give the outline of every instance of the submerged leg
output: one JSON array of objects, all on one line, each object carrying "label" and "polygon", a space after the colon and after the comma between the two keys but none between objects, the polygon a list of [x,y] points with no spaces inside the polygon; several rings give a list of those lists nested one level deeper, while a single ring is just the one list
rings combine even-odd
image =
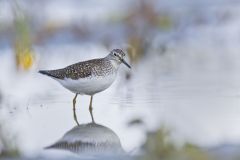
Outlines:
[{"label": "submerged leg", "polygon": [[92,122],[93,123],[95,123],[93,116],[92,109],[93,111],[92,105],[93,95],[92,95],[90,100],[89,111],[91,116]]},{"label": "submerged leg", "polygon": [[79,125],[76,114],[76,108],[75,110],[76,106],[75,108],[76,103],[76,99],[78,95],[79,94],[76,94],[73,100],[73,113],[74,119],[78,126],[79,126]]}]

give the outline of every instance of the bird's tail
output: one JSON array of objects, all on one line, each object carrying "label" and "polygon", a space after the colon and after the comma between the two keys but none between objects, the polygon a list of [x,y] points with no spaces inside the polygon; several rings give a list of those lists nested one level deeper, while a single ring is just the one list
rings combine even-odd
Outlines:
[{"label": "bird's tail", "polygon": [[51,73],[51,71],[45,70],[39,70],[39,73],[49,76],[55,78],[59,78],[57,76]]}]

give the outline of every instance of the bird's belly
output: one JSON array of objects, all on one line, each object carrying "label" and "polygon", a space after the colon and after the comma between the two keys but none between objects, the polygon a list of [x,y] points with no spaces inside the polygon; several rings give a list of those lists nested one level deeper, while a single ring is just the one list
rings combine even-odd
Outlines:
[{"label": "bird's belly", "polygon": [[71,78],[66,78],[63,80],[58,81],[66,88],[73,92],[74,93],[90,95],[92,95],[96,93],[100,92],[106,89],[112,84],[115,79],[116,75],[115,74],[111,74],[104,77],[100,76],[99,77],[83,78],[77,80],[69,79]]}]

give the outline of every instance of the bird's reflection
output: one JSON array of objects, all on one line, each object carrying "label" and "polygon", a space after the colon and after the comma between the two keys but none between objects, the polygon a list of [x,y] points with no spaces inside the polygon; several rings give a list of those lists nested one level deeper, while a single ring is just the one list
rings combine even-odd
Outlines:
[{"label": "bird's reflection", "polygon": [[[92,109],[89,109],[92,121],[91,123],[83,124],[79,124],[76,113],[75,107],[75,103],[73,103],[73,118],[77,125],[70,130],[66,132],[62,138],[55,143],[45,148],[48,149],[58,149],[67,150],[76,153],[111,153],[109,154],[114,153],[114,154],[119,153],[119,154],[124,153],[124,149],[123,151],[120,141],[120,140],[116,133],[109,128],[105,126],[95,123],[94,118],[92,113]],[[90,107],[88,108],[92,108],[92,104],[90,101]]]},{"label": "bird's reflection", "polygon": [[86,124],[81,124],[72,128],[72,129],[66,132],[62,138],[55,143],[45,148],[48,149],[58,149],[67,150],[78,154],[83,153],[110,153],[108,154],[115,153],[113,154],[120,153],[118,154],[124,153],[124,152],[121,145],[120,140],[116,133],[109,128],[105,126],[99,124],[93,123],[90,123]]}]

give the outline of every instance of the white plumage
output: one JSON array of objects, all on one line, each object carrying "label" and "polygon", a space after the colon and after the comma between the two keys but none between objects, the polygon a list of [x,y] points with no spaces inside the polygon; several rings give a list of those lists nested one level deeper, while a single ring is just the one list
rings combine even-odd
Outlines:
[{"label": "white plumage", "polygon": [[93,95],[106,89],[113,83],[116,77],[117,73],[115,72],[112,74],[108,75],[104,77],[100,76],[98,77],[82,78],[77,80],[69,79],[71,78],[66,78],[62,80],[60,79],[56,79],[60,84],[66,88],[74,93],[77,93],[83,95]]}]

